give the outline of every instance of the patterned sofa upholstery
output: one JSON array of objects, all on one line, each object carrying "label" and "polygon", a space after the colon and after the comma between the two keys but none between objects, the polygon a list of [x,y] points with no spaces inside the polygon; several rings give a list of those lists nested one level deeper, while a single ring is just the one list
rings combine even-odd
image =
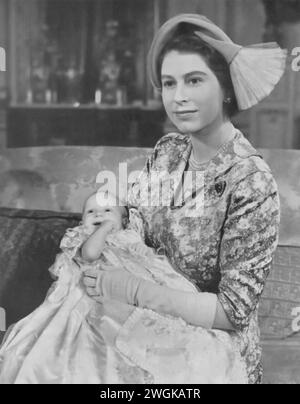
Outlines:
[{"label": "patterned sofa upholstery", "polygon": [[[150,149],[115,147],[62,147],[11,149],[0,152],[0,242],[3,250],[0,256],[0,307],[6,308],[8,325],[27,314],[40,303],[51,281],[47,271],[58,250],[59,240],[66,228],[75,225],[80,217],[73,213],[80,212],[85,197],[99,186],[96,182],[97,175],[100,171],[107,170],[114,172],[119,177],[119,162],[126,163],[127,174],[136,173],[142,168]],[[281,198],[281,224],[279,245],[276,254],[272,271],[268,279],[260,306],[260,317],[265,373],[264,383],[300,383],[300,336],[297,318],[300,313],[300,151],[284,150],[261,150],[262,154],[271,167],[278,184]],[[123,165],[121,175],[125,174]]]}]

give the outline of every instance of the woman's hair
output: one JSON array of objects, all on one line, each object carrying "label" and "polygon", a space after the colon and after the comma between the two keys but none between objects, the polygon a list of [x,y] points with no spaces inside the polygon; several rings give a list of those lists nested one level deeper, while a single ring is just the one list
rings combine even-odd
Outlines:
[{"label": "woman's hair", "polygon": [[193,28],[189,25],[181,24],[179,28],[162,49],[158,59],[158,71],[161,75],[161,69],[164,57],[168,53],[173,50],[184,53],[196,53],[203,57],[209,68],[213,71],[217,78],[224,93],[224,98],[231,98],[228,103],[224,102],[224,114],[230,118],[238,112],[238,106],[232,82],[228,63],[224,57],[215,49],[200,38],[193,32]]}]

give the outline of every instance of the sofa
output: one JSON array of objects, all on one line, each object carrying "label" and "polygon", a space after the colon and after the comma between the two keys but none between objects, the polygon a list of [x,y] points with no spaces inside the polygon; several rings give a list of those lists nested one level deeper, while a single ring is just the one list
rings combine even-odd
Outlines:
[{"label": "sofa", "polygon": [[[7,149],[0,152],[0,314],[6,313],[6,327],[28,314],[42,302],[52,281],[48,271],[59,249],[59,242],[67,228],[75,226],[79,221],[83,202],[88,194],[100,187],[98,173],[105,170],[115,173],[117,178],[126,171],[134,177],[143,166],[150,149],[145,148],[60,146],[56,147]],[[259,311],[264,369],[264,383],[300,383],[300,321],[300,312],[300,151],[292,150],[271,150],[261,149],[261,153],[269,164],[278,183],[281,201],[281,223],[279,244],[261,301]],[[119,171],[119,162],[123,164]]]}]

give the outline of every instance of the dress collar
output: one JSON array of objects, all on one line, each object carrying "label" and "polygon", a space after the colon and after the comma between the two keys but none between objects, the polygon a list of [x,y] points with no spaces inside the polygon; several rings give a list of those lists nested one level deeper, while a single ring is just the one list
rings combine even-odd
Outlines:
[{"label": "dress collar", "polygon": [[[235,128],[236,133],[234,137],[228,141],[223,144],[219,149],[215,155],[207,164],[205,171],[206,174],[211,177],[216,177],[227,171],[229,169],[239,161],[253,155],[262,157],[259,153],[250,143],[239,130]],[[191,153],[192,147],[191,138],[187,135],[182,135],[181,133],[182,140],[186,145],[181,154],[180,159],[178,159],[178,165],[177,169],[181,171],[185,170],[186,165]]]}]

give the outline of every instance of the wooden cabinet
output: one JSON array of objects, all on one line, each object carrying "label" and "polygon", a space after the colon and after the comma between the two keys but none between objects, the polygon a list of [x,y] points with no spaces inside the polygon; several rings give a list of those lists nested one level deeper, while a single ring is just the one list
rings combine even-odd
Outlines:
[{"label": "wooden cabinet", "polygon": [[[238,115],[234,120],[237,126],[242,129],[255,147],[276,148],[291,149],[300,147],[300,128],[298,125],[300,114],[300,73],[294,72],[291,67],[292,59],[288,58],[284,75],[281,80],[272,93],[255,107]],[[229,35],[235,42],[245,45],[264,42],[267,30],[265,9],[261,0],[227,0],[226,28]],[[293,35],[290,44],[282,43],[283,47],[288,48],[288,55],[293,47],[299,46],[299,37]],[[269,37],[267,41],[277,41],[276,37]],[[278,26],[278,31],[282,28]]]},{"label": "wooden cabinet", "polygon": [[296,126],[297,116],[300,112],[299,103],[297,99],[295,90],[296,86],[296,74],[290,69],[291,62],[289,59],[285,73],[280,82],[268,98],[260,103],[250,111],[250,128],[251,138],[253,142],[257,147],[272,148],[286,148],[290,149],[297,148],[297,139]]},{"label": "wooden cabinet", "polygon": [[164,3],[158,0],[25,0],[9,0],[9,39],[10,103],[27,103],[89,103],[94,101],[96,89],[102,91],[102,102],[110,104],[145,103],[154,96],[146,74],[146,57],[154,32],[161,23],[164,13]]},{"label": "wooden cabinet", "polygon": [[6,135],[7,131],[6,122],[6,109],[0,106],[0,149],[5,147],[6,145]]},{"label": "wooden cabinet", "polygon": [[55,145],[100,145],[123,146],[135,146],[152,147],[163,134],[163,127],[165,119],[164,110],[158,109],[127,107],[120,107],[110,108],[90,106],[81,106],[76,108],[68,105],[46,106],[37,105],[27,106],[18,105],[9,107],[8,112],[8,147],[21,147]]},{"label": "wooden cabinet", "polygon": [[[163,134],[164,115],[159,98],[154,92],[147,76],[147,53],[154,33],[167,18],[182,12],[204,14],[223,28],[234,41],[243,45],[262,42],[266,27],[265,11],[261,0],[43,0],[0,0],[0,8],[2,3],[8,5],[7,15],[8,27],[8,87],[7,100],[9,105],[8,118],[8,144],[12,146],[24,144],[28,146],[57,143],[74,144],[86,144],[153,145],[152,141]],[[243,131],[255,147],[288,148],[300,148],[300,72],[292,72],[290,59],[284,77],[270,96],[256,107],[238,114],[233,120],[234,124]],[[97,89],[101,91],[101,102],[99,106],[94,103]],[[294,46],[299,46],[296,37]]]},{"label": "wooden cabinet", "polygon": [[[0,69],[0,149],[6,147],[6,114],[7,92],[7,72]],[[4,49],[6,59],[7,47],[7,31],[6,27],[7,17],[7,0],[0,0],[0,47]]]},{"label": "wooden cabinet", "polygon": [[8,147],[35,146],[52,144],[153,146],[155,141],[163,135],[162,128],[165,117],[159,97],[154,93],[147,76],[147,53],[154,33],[161,24],[164,17],[165,3],[158,0],[28,0],[9,0],[8,5],[9,56],[8,60],[9,80],[8,109]]}]

